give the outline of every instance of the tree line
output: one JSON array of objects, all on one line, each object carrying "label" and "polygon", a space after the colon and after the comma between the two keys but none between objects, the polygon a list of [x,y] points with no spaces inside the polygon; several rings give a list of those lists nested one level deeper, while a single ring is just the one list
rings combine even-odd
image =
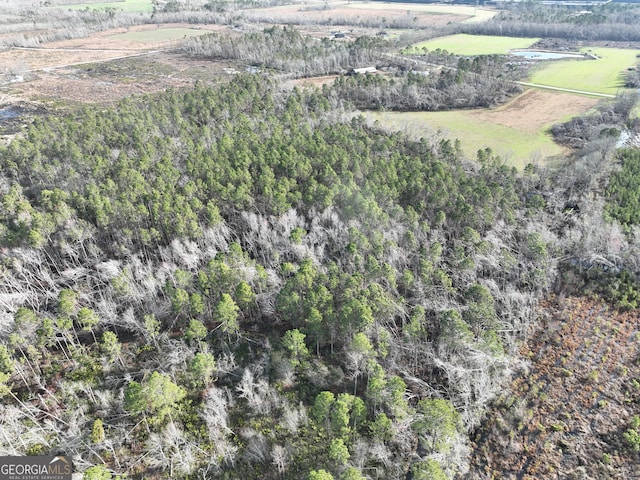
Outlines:
[{"label": "tree line", "polygon": [[459,32],[463,33],[489,35],[527,37],[534,37],[568,39],[574,41],[606,41],[635,42],[640,41],[640,33],[636,27],[640,19],[640,10],[634,5],[623,5],[612,3],[600,6],[595,6],[587,12],[572,7],[558,6],[552,8],[530,2],[525,2],[511,5],[493,18],[485,22],[461,24],[457,27]]}]

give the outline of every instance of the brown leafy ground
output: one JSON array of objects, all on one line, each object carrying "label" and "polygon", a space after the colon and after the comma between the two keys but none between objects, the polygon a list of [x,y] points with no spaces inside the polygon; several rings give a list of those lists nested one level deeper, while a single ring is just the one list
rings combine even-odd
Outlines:
[{"label": "brown leafy ground", "polygon": [[620,313],[602,302],[581,298],[569,297],[562,300],[552,299],[545,306],[546,316],[521,350],[522,357],[530,362],[528,370],[517,377],[496,404],[486,420],[472,438],[474,450],[471,469],[466,479],[640,479],[640,454],[631,450],[623,437],[634,415],[640,414],[640,323],[638,311]]}]

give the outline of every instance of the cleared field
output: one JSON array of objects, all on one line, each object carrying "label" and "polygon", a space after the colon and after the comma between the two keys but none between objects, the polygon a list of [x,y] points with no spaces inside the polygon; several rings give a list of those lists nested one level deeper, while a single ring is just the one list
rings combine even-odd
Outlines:
[{"label": "cleared field", "polygon": [[422,137],[429,138],[435,136],[461,140],[464,154],[469,158],[475,158],[478,150],[489,147],[512,165],[522,169],[528,163],[544,162],[547,158],[562,154],[564,149],[553,142],[552,138],[545,132],[551,125],[587,111],[597,103],[596,99],[568,94],[534,90],[528,90],[504,106],[489,110],[472,110],[437,112],[372,112],[365,114],[373,121],[377,120],[386,128],[404,132],[416,138]]},{"label": "cleared field", "polygon": [[598,48],[589,48],[582,51],[597,55],[599,60],[565,60],[546,63],[536,70],[531,77],[531,82],[551,86],[602,93],[615,94],[624,86],[623,75],[627,68],[637,64],[637,55],[640,51],[628,49]]},{"label": "cleared field", "polygon": [[401,8],[405,10],[431,13],[438,14],[451,14],[471,17],[466,22],[479,22],[487,20],[495,16],[498,12],[495,10],[484,9],[461,5],[433,5],[435,4],[397,3],[366,2],[355,4],[347,3],[348,8],[364,8],[372,10],[393,10]]},{"label": "cleared field", "polygon": [[158,28],[154,29],[141,31],[134,31],[113,35],[112,37],[116,39],[121,39],[126,41],[145,42],[157,42],[179,40],[187,37],[204,35],[211,32],[207,30],[187,28]]},{"label": "cleared field", "polygon": [[82,3],[67,5],[61,5],[56,8],[83,9],[87,8],[95,10],[102,10],[107,8],[111,8],[127,12],[140,13],[151,13],[153,10],[153,5],[152,0],[124,0],[120,1],[99,3]]},{"label": "cleared field", "polygon": [[382,125],[395,130],[405,131],[411,135],[429,137],[436,135],[451,139],[461,139],[464,155],[468,158],[475,159],[477,151],[489,147],[498,154],[508,163],[521,169],[529,163],[541,162],[550,157],[561,154],[564,150],[552,141],[550,137],[542,132],[534,134],[527,134],[517,129],[483,121],[473,117],[464,111],[449,111],[447,112],[397,112],[371,113],[372,118],[380,121]]},{"label": "cleared field", "polygon": [[431,51],[438,49],[446,50],[459,55],[474,55],[507,54],[511,49],[522,48],[528,48],[540,39],[532,38],[504,37],[457,34],[438,38],[416,44],[409,48],[415,51],[420,51],[423,47]]},{"label": "cleared field", "polygon": [[244,17],[252,22],[283,23],[308,26],[313,25],[324,25],[333,30],[337,28],[355,27],[359,28],[368,27],[380,29],[399,28],[411,28],[442,27],[454,23],[459,23],[471,17],[460,13],[432,12],[424,10],[420,4],[375,4],[371,2],[350,4],[346,2],[324,2],[316,4],[293,4],[242,10]]},{"label": "cleared field", "polygon": [[16,48],[0,51],[0,62],[8,71],[14,70],[20,74],[24,81],[4,85],[0,95],[0,99],[4,104],[38,101],[111,103],[129,95],[154,93],[170,87],[179,88],[194,84],[197,80],[206,84],[228,76],[224,68],[236,66],[223,62],[189,58],[170,51],[154,51],[167,49],[178,42],[165,36],[155,41],[138,41],[121,37],[120,34],[163,31],[180,32],[180,40],[188,29],[201,33],[215,31],[232,33],[226,25],[209,25],[195,30],[188,24],[161,24],[124,27],[93,33],[87,37],[47,43],[38,48]]}]

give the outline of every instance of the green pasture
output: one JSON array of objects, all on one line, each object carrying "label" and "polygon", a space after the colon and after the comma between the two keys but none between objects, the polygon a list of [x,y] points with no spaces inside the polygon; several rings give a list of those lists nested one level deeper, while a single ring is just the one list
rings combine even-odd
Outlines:
[{"label": "green pasture", "polygon": [[506,37],[459,34],[437,38],[416,44],[408,48],[408,52],[414,52],[419,53],[423,47],[430,51],[438,49],[445,50],[454,54],[471,56],[475,55],[506,54],[512,49],[523,48],[527,48],[534,44],[539,39],[535,38],[528,38]]},{"label": "green pasture", "polygon": [[530,81],[537,84],[601,93],[616,94],[624,85],[623,75],[627,68],[636,65],[638,60],[636,56],[639,50],[607,48],[584,48],[583,52],[598,55],[598,60],[563,60],[543,63],[532,75]]},{"label": "green pasture", "polygon": [[110,38],[141,42],[157,42],[183,39],[183,38],[187,37],[203,35],[211,32],[210,31],[201,29],[185,28],[178,27],[174,28],[156,28],[148,30],[131,32],[113,35]]},{"label": "green pasture", "polygon": [[467,111],[459,111],[431,112],[369,112],[364,115],[371,120],[379,122],[385,128],[406,133],[414,138],[439,136],[453,140],[460,139],[464,154],[467,158],[475,159],[478,150],[489,147],[509,164],[521,169],[529,163],[543,162],[547,158],[559,155],[563,152],[562,148],[553,142],[551,136],[541,132],[534,134],[527,133],[516,129],[480,120],[469,116]]},{"label": "green pasture", "polygon": [[67,5],[61,5],[57,8],[65,8],[82,10],[88,8],[94,10],[114,9],[133,13],[152,13],[153,9],[152,0],[124,0],[120,1],[105,2],[95,3],[96,2],[88,3],[82,3]]}]

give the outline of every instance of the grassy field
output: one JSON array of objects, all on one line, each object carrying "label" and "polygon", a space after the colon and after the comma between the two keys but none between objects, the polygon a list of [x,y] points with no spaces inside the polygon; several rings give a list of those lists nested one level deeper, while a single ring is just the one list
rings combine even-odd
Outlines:
[{"label": "grassy field", "polygon": [[79,9],[83,9],[87,8],[97,10],[103,10],[106,8],[112,8],[116,10],[121,10],[126,12],[139,13],[151,13],[153,10],[152,0],[124,0],[120,1],[99,3],[81,3],[69,5],[59,6],[59,8]]},{"label": "grassy field", "polygon": [[448,111],[446,112],[397,112],[367,113],[367,117],[373,121],[377,120],[386,128],[405,132],[411,136],[428,138],[438,134],[445,138],[456,139],[461,139],[463,151],[467,158],[475,159],[478,150],[489,147],[509,164],[521,169],[529,163],[542,163],[548,158],[563,153],[562,148],[553,142],[550,136],[541,131],[533,133],[522,132],[522,130],[501,125],[470,116],[468,111]]},{"label": "grassy field", "polygon": [[565,60],[546,63],[536,70],[531,77],[531,82],[544,85],[610,94],[616,94],[623,85],[623,74],[627,68],[636,65],[637,61],[636,56],[640,51],[628,49],[598,48],[591,48],[583,50],[601,57],[597,60]]},{"label": "grassy field", "polygon": [[430,51],[438,49],[446,50],[449,52],[461,55],[474,55],[505,54],[512,49],[521,48],[527,48],[534,44],[538,39],[534,38],[501,37],[491,36],[484,36],[459,34],[434,39],[416,44],[411,47],[414,51],[420,51],[424,46]]},{"label": "grassy field", "polygon": [[158,42],[163,41],[178,40],[186,37],[203,35],[211,32],[208,30],[201,29],[181,28],[176,27],[172,28],[158,28],[141,31],[136,31],[113,35],[112,34],[111,38],[130,41],[145,42]]}]

